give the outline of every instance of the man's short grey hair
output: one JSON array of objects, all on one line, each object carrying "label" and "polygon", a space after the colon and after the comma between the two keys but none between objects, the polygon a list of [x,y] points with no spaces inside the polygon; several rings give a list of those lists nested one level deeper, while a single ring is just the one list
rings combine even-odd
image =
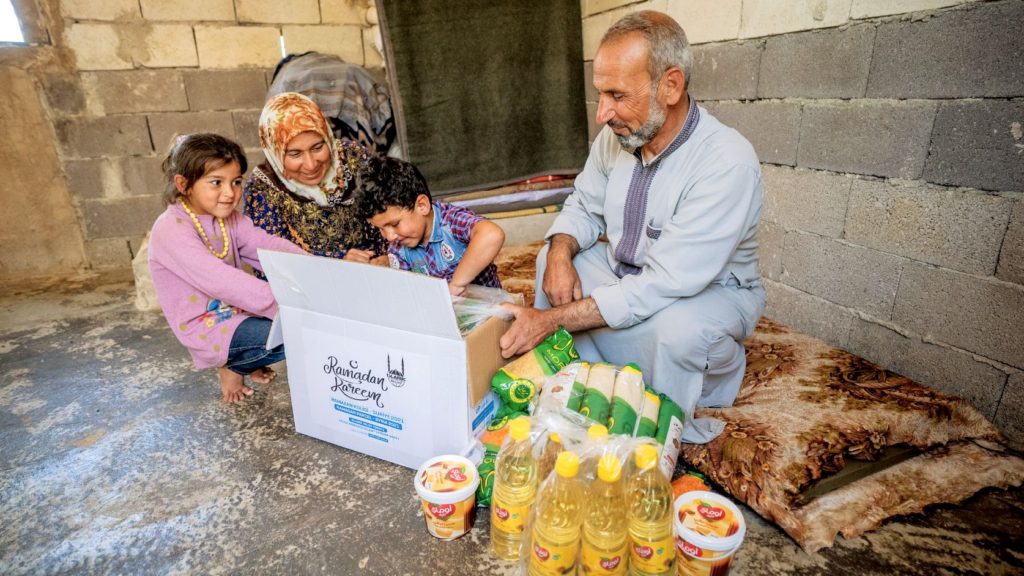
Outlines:
[{"label": "man's short grey hair", "polygon": [[688,89],[692,79],[691,72],[693,57],[684,30],[676,21],[664,13],[653,11],[641,11],[624,16],[609,28],[602,38],[601,45],[631,33],[640,33],[647,42],[649,50],[648,68],[652,81],[656,83],[665,71],[674,66],[683,70],[685,77],[685,84]]}]

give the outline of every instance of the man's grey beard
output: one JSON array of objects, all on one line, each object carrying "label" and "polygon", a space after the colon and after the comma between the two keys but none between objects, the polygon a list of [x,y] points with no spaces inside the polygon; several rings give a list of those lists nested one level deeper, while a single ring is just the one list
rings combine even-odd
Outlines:
[{"label": "man's grey beard", "polygon": [[623,136],[616,134],[617,139],[624,148],[637,149],[649,143],[657,134],[663,126],[665,122],[667,114],[666,110],[657,104],[656,97],[656,93],[652,93],[650,105],[650,116],[637,130],[630,130],[629,135]]}]

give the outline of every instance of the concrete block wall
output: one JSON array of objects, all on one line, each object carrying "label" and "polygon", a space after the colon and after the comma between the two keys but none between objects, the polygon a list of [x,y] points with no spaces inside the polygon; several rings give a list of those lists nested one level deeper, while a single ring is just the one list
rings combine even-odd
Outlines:
[{"label": "concrete block wall", "polygon": [[262,161],[256,129],[272,70],[282,56],[282,41],[287,52],[315,50],[339,55],[343,60],[375,69],[384,65],[374,41],[376,17],[371,0],[297,0],[289,2],[266,0],[51,0],[53,44],[66,55],[64,69],[48,71],[40,80],[52,119],[60,156],[84,238],[87,269],[125,269],[156,216],[163,210],[160,163],[174,135],[207,130],[233,138],[245,148],[250,161]]},{"label": "concrete block wall", "polygon": [[[1020,0],[795,0],[787,3],[770,0],[582,0],[586,78],[592,78],[591,62],[603,31],[623,14],[639,9],[665,10],[682,24],[694,48],[691,95],[717,117],[746,135],[760,155],[766,196],[760,233],[762,270],[769,295],[767,315],[935,388],[968,398],[1017,445],[1024,446],[1024,237],[1024,37],[1024,3]],[[587,94],[589,113],[596,111],[596,95],[591,87]],[[598,129],[591,118],[591,140]]]}]

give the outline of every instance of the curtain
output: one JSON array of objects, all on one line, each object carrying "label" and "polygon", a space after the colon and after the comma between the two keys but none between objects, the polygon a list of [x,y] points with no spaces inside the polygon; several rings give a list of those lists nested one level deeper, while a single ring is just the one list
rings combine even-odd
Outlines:
[{"label": "curtain", "polygon": [[574,173],[581,169],[587,154],[587,125],[584,90],[580,0],[376,0],[384,37],[387,65],[400,141],[406,157],[420,168],[437,197],[465,190],[490,187],[540,175]]}]

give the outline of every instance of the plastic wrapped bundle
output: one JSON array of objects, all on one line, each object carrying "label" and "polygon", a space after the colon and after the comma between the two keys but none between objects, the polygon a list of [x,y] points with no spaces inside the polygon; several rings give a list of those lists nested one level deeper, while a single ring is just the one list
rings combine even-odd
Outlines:
[{"label": "plastic wrapped bundle", "polygon": [[683,411],[673,400],[664,394],[660,394],[661,403],[658,420],[658,429],[656,439],[661,446],[659,458],[659,466],[667,478],[671,478],[675,468],[681,446],[680,444],[685,418]]},{"label": "plastic wrapped bundle", "polygon": [[645,387],[644,394],[644,401],[639,423],[636,430],[635,436],[640,437],[648,437],[655,438],[657,433],[658,425],[658,419],[661,402],[660,396],[650,387]]},{"label": "plastic wrapped bundle", "polygon": [[614,388],[616,373],[616,366],[612,364],[601,362],[592,365],[589,372],[586,389],[579,412],[596,422],[605,424],[610,416],[610,403]]},{"label": "plastic wrapped bundle", "polygon": [[522,294],[513,294],[498,288],[480,286],[471,284],[467,286],[463,294],[452,299],[455,314],[460,333],[464,336],[470,333],[479,325],[491,317],[498,317],[508,320],[512,319],[512,314],[500,304],[509,303],[520,305],[524,304]]},{"label": "plastic wrapped bundle", "polygon": [[642,374],[638,366],[630,363],[620,369],[616,377],[611,402],[610,417],[607,425],[611,434],[620,434],[633,435],[644,397],[644,386]]},{"label": "plastic wrapped bundle", "polygon": [[579,411],[585,391],[587,378],[590,370],[590,363],[581,361],[569,364],[552,376],[548,378],[540,394],[540,401],[545,402],[550,402],[577,412]]}]

